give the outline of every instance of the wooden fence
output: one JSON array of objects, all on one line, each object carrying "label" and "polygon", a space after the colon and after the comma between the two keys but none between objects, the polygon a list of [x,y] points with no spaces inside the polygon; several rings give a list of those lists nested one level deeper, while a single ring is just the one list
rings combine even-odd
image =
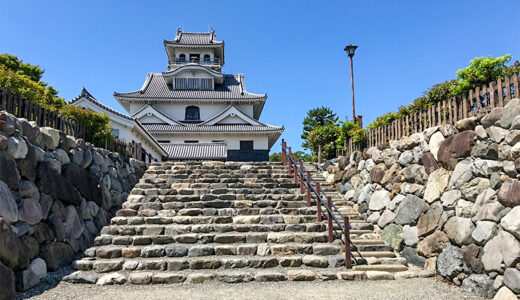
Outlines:
[{"label": "wooden fence", "polygon": [[39,127],[52,127],[76,138],[84,139],[98,147],[122,154],[139,160],[151,162],[152,160],[157,161],[152,155],[148,153],[142,148],[141,143],[132,142],[128,144],[121,140],[115,139],[112,141],[106,141],[102,144],[88,140],[88,129],[83,125],[75,121],[61,115],[57,112],[46,109],[30,101],[1,89],[0,90],[0,111],[5,111],[19,118],[24,118],[30,121],[35,121]]},{"label": "wooden fence", "polygon": [[519,97],[520,92],[519,85],[519,74],[515,73],[513,76],[491,82],[487,85],[470,90],[467,94],[447,99],[432,106],[426,110],[409,115],[401,119],[392,122],[382,127],[367,131],[365,145],[357,145],[350,140],[346,144],[346,149],[342,155],[349,155],[356,150],[362,150],[366,147],[378,147],[386,145],[391,140],[395,140],[414,133],[421,132],[430,127],[441,125],[450,124],[454,125],[458,121],[479,114],[483,114],[487,113],[496,107],[503,107],[507,102],[515,97]]}]

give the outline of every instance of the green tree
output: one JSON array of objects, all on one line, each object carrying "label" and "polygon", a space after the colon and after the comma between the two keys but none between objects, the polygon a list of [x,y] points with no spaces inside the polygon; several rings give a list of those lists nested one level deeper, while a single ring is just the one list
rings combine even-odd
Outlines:
[{"label": "green tree", "polygon": [[512,56],[508,54],[501,57],[493,58],[492,56],[482,57],[477,57],[470,61],[470,65],[463,69],[458,70],[456,73],[457,82],[451,88],[450,92],[452,96],[460,95],[478,86],[486,85],[490,82],[504,77],[504,72],[506,68],[505,64],[509,62],[512,58]]},{"label": "green tree", "polygon": [[307,115],[303,121],[303,131],[301,137],[304,141],[302,145],[303,148],[310,149],[308,138],[309,133],[317,127],[322,126],[329,124],[335,124],[338,120],[336,114],[332,112],[330,108],[322,106],[312,109],[307,112]]},{"label": "green tree", "polygon": [[328,123],[328,124],[321,126],[316,127],[309,133],[307,138],[309,147],[313,152],[314,157],[318,157],[319,147],[321,146],[323,154],[323,159],[330,159],[336,157],[336,142],[341,135],[341,128],[333,123]]},{"label": "green tree", "polygon": [[36,66],[24,63],[18,57],[7,54],[0,54],[0,87],[8,92],[12,93],[52,111],[57,111],[61,114],[86,126],[87,130],[86,140],[99,146],[103,146],[106,141],[113,139],[111,134],[110,121],[106,114],[100,114],[88,109],[84,109],[67,104],[64,99],[58,96],[58,91],[40,80],[45,71]]},{"label": "green tree", "polygon": [[281,152],[276,152],[269,155],[269,161],[272,162],[281,162]]},{"label": "green tree", "polygon": [[19,75],[24,75],[29,77],[29,79],[35,82],[40,82],[42,76],[45,71],[38,66],[32,65],[25,63],[17,57],[6,53],[2,53],[4,54],[0,54],[0,64],[5,66],[9,69],[14,71]]}]

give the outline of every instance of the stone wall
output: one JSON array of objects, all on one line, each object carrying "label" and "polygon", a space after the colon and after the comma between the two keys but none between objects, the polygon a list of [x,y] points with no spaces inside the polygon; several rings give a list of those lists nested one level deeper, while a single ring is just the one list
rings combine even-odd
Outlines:
[{"label": "stone wall", "polygon": [[486,115],[473,117],[462,120],[453,125],[434,127],[394,142],[384,149],[370,148],[363,152],[355,152],[349,157],[340,157],[321,166],[327,181],[337,183],[342,195],[370,222],[380,229],[382,238],[412,264],[434,271],[463,288],[484,297],[493,297],[500,289],[500,296],[520,293],[520,99],[513,99],[503,108],[496,108]]},{"label": "stone wall", "polygon": [[95,148],[83,140],[72,137],[52,128],[40,128],[33,123],[0,111],[0,299],[8,299],[14,297],[14,285],[18,291],[26,290],[37,285],[45,277],[48,271],[54,271],[72,262],[74,255],[91,246],[102,227],[108,224],[113,213],[126,199],[127,195],[146,169],[145,163],[102,149]]}]

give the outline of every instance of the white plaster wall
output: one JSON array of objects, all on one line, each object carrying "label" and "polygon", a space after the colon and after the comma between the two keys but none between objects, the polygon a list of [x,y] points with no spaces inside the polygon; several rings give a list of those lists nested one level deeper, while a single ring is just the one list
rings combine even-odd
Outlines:
[{"label": "white plaster wall", "polygon": [[142,123],[165,123],[164,121],[153,115],[147,116],[149,115],[146,115],[139,118],[139,121]]},{"label": "white plaster wall", "polygon": [[[143,148],[149,153],[160,161],[162,156],[162,155],[155,150],[155,147],[153,147],[145,141],[145,138],[139,135],[131,129],[131,128],[120,122],[115,118],[111,118],[111,129],[119,129],[119,139],[123,140],[128,143],[133,140],[138,143],[141,143]],[[103,109],[96,105],[88,101],[79,101],[73,104],[73,105],[87,108],[99,113],[107,113]]]},{"label": "white plaster wall", "polygon": [[189,60],[189,54],[200,54],[200,55],[201,61],[206,53],[210,55],[210,60],[213,60],[214,56],[214,50],[206,49],[201,50],[184,48],[177,48],[176,52],[175,50],[175,56],[177,60],[181,54],[185,54],[187,60]]},{"label": "white plaster wall", "polygon": [[179,78],[213,78],[213,76],[212,76],[206,72],[202,71],[197,71],[193,72],[193,71],[186,70],[181,72],[174,77]]},{"label": "white plaster wall", "polygon": [[242,119],[236,116],[229,116],[223,119],[218,122],[220,124],[249,124]]},{"label": "white plaster wall", "polygon": [[200,143],[210,143],[216,141],[224,140],[227,144],[229,150],[240,150],[240,141],[253,140],[253,146],[254,150],[268,150],[268,140],[267,136],[257,135],[253,135],[223,134],[215,133],[213,134],[190,134],[192,135],[184,134],[152,134],[158,140],[168,140],[172,143],[183,143],[187,140],[196,140]]},{"label": "white plaster wall", "polygon": [[[226,103],[197,103],[197,101],[194,101],[190,103],[169,103],[155,102],[154,106],[171,118],[175,120],[184,120],[186,107],[193,105],[198,106],[200,110],[200,115],[201,121],[207,120],[226,109],[230,104]],[[253,105],[251,104],[236,105],[243,113],[250,117],[254,119],[253,114]],[[130,115],[132,115],[144,107],[147,104],[143,103],[130,103]]]},{"label": "white plaster wall", "polygon": [[235,106],[242,112],[251,118],[254,119],[253,114],[253,104],[243,104]]}]

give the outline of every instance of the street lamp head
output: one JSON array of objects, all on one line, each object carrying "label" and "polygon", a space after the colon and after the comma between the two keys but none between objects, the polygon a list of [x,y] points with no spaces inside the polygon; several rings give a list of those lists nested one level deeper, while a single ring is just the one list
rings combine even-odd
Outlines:
[{"label": "street lamp head", "polygon": [[358,46],[357,46],[351,44],[349,45],[348,45],[343,49],[349,54],[347,55],[351,57],[354,56],[355,50],[356,50]]}]

